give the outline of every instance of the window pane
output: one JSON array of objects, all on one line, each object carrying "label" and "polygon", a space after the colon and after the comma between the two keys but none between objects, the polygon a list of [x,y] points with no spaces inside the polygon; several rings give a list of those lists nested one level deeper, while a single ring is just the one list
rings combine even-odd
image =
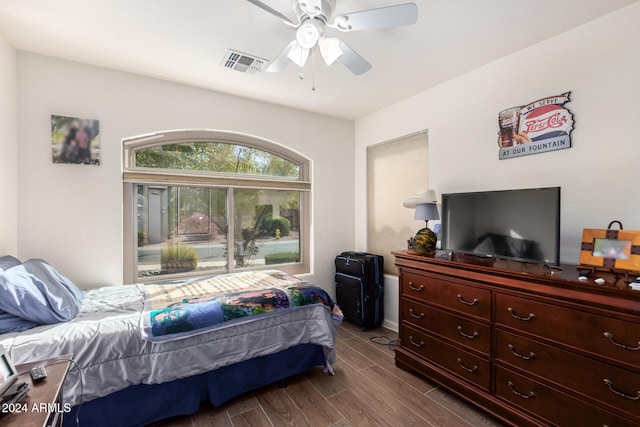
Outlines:
[{"label": "window pane", "polygon": [[[234,132],[186,129],[165,131],[123,139],[124,229],[125,282],[157,280],[157,276],[171,278],[232,272],[236,269],[259,268],[267,264],[278,264],[281,269],[293,274],[309,273],[310,194],[311,184],[308,158],[281,145],[259,138]],[[160,262],[163,249],[166,257],[197,258],[197,266],[192,262]]]},{"label": "window pane", "polygon": [[260,265],[284,264],[300,262],[300,192],[292,191],[242,189],[234,189],[234,253],[235,267],[239,268]]},{"label": "window pane", "polygon": [[218,172],[248,175],[294,178],[298,179],[300,175],[300,166],[290,161],[262,150],[245,146],[218,142],[188,142],[190,143],[170,144],[139,149],[135,151],[135,166],[139,167],[182,170]]},{"label": "window pane", "polygon": [[196,187],[137,185],[138,277],[143,277],[182,273],[190,271],[221,272],[227,270],[227,234],[226,189]]}]

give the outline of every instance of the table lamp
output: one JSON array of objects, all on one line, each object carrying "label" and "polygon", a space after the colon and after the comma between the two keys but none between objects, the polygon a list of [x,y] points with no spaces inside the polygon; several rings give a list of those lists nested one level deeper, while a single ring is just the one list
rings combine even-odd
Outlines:
[{"label": "table lamp", "polygon": [[425,220],[425,228],[420,229],[413,238],[410,239],[407,252],[411,254],[432,257],[435,255],[437,241],[437,237],[433,231],[428,228],[428,220],[436,220],[440,219],[437,207],[437,200],[434,190],[428,189],[406,200],[403,204],[404,207],[415,209],[414,219],[419,220]]}]

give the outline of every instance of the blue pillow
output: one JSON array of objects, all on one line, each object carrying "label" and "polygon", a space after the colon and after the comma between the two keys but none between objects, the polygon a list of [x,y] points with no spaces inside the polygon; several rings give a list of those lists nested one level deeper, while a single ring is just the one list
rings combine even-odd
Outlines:
[{"label": "blue pillow", "polygon": [[[83,297],[83,293],[78,289],[76,285],[67,278],[61,274],[53,267],[45,261],[40,259],[31,259],[22,264],[27,271],[46,283],[50,292],[62,295],[68,294],[70,301],[73,305],[77,305],[79,310]],[[55,290],[57,286],[59,289]]]},{"label": "blue pillow", "polygon": [[1,257],[0,258],[0,271],[6,270],[17,265],[20,265],[21,262],[16,258],[12,256],[8,255],[5,256]]},{"label": "blue pillow", "polygon": [[82,300],[82,294],[70,280],[63,276],[45,261],[34,259],[0,272],[0,294],[4,295],[0,301],[0,310],[38,324],[51,324],[71,320],[77,315],[80,309]]},{"label": "blue pillow", "polygon": [[17,316],[1,311],[0,312],[0,334],[12,332],[21,332],[32,328],[38,326],[36,323],[27,320]]}]

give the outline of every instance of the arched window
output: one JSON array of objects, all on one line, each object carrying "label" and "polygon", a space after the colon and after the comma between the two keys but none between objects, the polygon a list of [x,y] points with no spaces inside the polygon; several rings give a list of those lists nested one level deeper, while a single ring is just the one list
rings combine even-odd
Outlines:
[{"label": "arched window", "polygon": [[296,274],[309,272],[310,184],[309,160],[294,151],[270,141],[238,133],[208,130],[175,130],[123,139],[124,227],[125,284],[168,277],[224,273],[255,268],[277,268]]}]

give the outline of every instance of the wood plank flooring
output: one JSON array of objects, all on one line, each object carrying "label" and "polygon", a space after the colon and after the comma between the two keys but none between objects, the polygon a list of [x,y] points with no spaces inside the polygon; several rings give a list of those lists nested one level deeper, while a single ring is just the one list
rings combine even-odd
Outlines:
[{"label": "wood plank flooring", "polygon": [[316,427],[385,426],[466,427],[503,427],[499,423],[423,379],[400,369],[395,366],[393,350],[389,343],[397,338],[397,333],[383,328],[363,332],[357,326],[344,322],[338,334],[337,347],[337,361],[333,366],[336,376],[327,376],[320,367],[288,380],[286,389],[271,385],[233,400],[218,409],[205,402],[195,415],[177,417],[155,423],[151,427],[231,427],[248,426],[252,427],[309,426]]}]

